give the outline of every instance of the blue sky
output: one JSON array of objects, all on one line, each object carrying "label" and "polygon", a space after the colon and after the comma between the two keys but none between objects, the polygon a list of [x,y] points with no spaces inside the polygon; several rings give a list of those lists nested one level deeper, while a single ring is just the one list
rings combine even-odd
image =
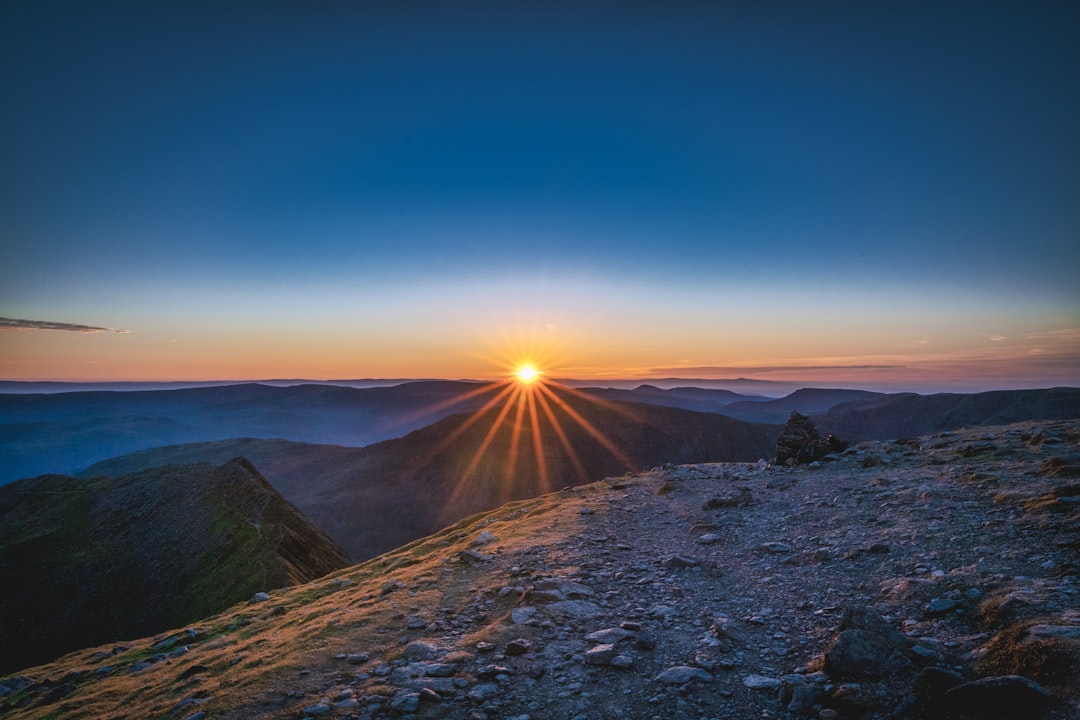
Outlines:
[{"label": "blue sky", "polygon": [[[1008,346],[1011,359],[1053,354],[1056,380],[1077,378],[1080,353],[1080,139],[1080,8],[1074,3],[720,3],[95,3],[15,1],[0,8],[0,240],[0,316],[128,329],[126,336],[29,329],[0,332],[3,377],[147,377],[243,372],[244,345],[283,358],[279,373],[264,362],[250,371],[295,375],[297,336],[310,354],[350,359],[310,366],[310,376],[402,376],[393,366],[426,375],[483,374],[467,357],[486,357],[485,338],[561,334],[555,345],[582,349],[562,365],[581,374],[647,373],[653,368],[860,364],[873,357],[912,367],[933,358],[976,363]],[[823,336],[809,343],[807,322]],[[346,344],[334,332],[364,338]]]}]

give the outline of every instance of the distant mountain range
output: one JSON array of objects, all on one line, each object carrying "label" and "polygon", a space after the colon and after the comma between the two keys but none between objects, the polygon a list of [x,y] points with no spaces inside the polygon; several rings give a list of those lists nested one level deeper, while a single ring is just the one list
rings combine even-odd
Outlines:
[{"label": "distant mountain range", "polygon": [[306,582],[348,565],[346,554],[291,505],[246,461],[238,459],[217,467],[207,464],[157,467],[116,478],[79,479],[54,474],[0,486],[0,670],[0,674],[48,660],[76,648],[124,640],[192,622],[263,591]]},{"label": "distant mountain range", "polygon": [[98,461],[137,450],[172,444],[242,437],[281,438],[305,442],[361,446],[402,435],[451,414],[480,408],[495,391],[491,384],[443,381],[431,381],[361,389],[327,385],[273,386],[253,384],[151,391],[98,391],[43,394],[0,394],[0,483],[44,473],[71,473]]},{"label": "distant mountain range", "polygon": [[253,462],[276,488],[359,562],[429,533],[476,512],[559,488],[663,464],[717,461],[754,461],[771,456],[780,427],[748,423],[721,416],[666,407],[595,400],[566,390],[555,392],[560,402],[551,404],[552,418],[538,411],[535,430],[528,417],[508,412],[499,423],[500,407],[449,417],[400,438],[358,449],[275,440],[241,439],[150,449],[96,464],[82,472],[81,476],[114,475],[168,463],[221,462],[240,454]]},{"label": "distant mountain range", "polygon": [[[73,473],[97,462],[139,450],[178,444],[248,437],[358,447],[402,436],[448,416],[479,409],[498,392],[500,384],[459,381],[422,381],[382,387],[352,388],[330,384],[278,386],[252,384],[172,390],[112,392],[93,391],[45,394],[0,394],[0,483],[44,473]],[[631,389],[585,387],[579,390],[597,398],[716,413],[751,422],[783,424],[793,409],[812,416],[827,430],[851,440],[882,439],[996,422],[1010,422],[1028,419],[1066,419],[1080,416],[1078,389],[1020,390],[970,394],[887,394],[845,389],[801,389],[777,400],[719,389],[641,385]]]}]

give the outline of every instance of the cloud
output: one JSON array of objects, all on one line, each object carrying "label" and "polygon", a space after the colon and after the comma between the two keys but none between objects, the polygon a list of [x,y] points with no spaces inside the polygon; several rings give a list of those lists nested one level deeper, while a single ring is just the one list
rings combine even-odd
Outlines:
[{"label": "cloud", "polygon": [[86,333],[109,332],[127,334],[127,330],[80,324],[34,320],[17,319],[0,317],[0,330],[23,330],[27,329],[34,330],[56,330]]},{"label": "cloud", "polygon": [[1067,329],[1052,330],[1036,334],[1029,334],[1024,337],[1028,340],[1043,341],[1051,340],[1070,342],[1080,341],[1080,329],[1074,328],[1065,328]]},{"label": "cloud", "polygon": [[700,366],[694,367],[684,366],[651,368],[647,374],[654,376],[668,376],[672,374],[695,374],[702,375],[789,372],[808,372],[846,370],[875,370],[900,368],[905,366],[890,364],[859,364],[857,365],[803,365],[781,366],[748,366],[744,367],[728,366]]}]

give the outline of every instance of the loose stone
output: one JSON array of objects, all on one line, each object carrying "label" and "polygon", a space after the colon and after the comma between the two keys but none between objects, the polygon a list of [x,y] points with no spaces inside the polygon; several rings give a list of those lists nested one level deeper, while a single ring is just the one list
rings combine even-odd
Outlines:
[{"label": "loose stone", "polygon": [[751,689],[774,689],[780,687],[782,683],[781,679],[758,675],[749,675],[743,679],[743,685]]},{"label": "loose stone", "polygon": [[674,666],[665,670],[655,677],[654,681],[672,685],[681,685],[694,680],[711,681],[714,677],[705,670],[688,666]]}]

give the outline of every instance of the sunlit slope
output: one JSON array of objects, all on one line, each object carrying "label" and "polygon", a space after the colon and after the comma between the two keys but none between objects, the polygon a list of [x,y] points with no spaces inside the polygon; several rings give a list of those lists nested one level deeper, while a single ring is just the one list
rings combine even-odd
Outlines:
[{"label": "sunlit slope", "polygon": [[218,467],[207,465],[159,467],[118,478],[79,479],[55,475],[15,482],[0,489],[0,673],[35,664],[79,647],[143,635],[205,617],[257,592],[308,581],[348,564],[344,552],[280,496],[247,461],[240,459]]}]

